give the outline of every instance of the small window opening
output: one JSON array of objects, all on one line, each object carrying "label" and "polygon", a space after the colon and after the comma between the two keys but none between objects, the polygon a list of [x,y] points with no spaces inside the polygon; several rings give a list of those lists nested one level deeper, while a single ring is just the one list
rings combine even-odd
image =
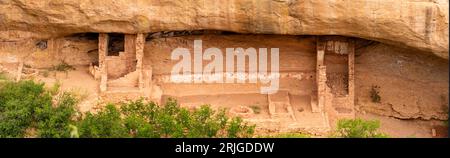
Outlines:
[{"label": "small window opening", "polygon": [[109,34],[108,49],[108,56],[119,56],[119,53],[124,51],[124,40],[125,36],[124,34],[120,34],[112,33],[113,34]]}]

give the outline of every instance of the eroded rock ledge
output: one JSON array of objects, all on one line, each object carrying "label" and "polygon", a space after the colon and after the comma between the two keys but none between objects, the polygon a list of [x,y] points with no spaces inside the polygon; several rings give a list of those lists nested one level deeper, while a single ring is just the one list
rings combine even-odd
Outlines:
[{"label": "eroded rock ledge", "polygon": [[64,36],[70,34],[84,32],[110,32],[133,33],[152,32],[174,30],[196,30],[205,29],[231,31],[242,33],[306,35],[339,35],[363,38],[403,47],[413,48],[432,53],[448,60],[448,0],[360,0],[346,1],[324,0],[231,0],[222,1],[200,0],[195,1],[189,0],[174,1],[170,0],[101,0],[74,0],[56,1],[50,0],[40,1],[18,0],[0,0],[0,41],[15,41],[30,38],[48,38]]}]

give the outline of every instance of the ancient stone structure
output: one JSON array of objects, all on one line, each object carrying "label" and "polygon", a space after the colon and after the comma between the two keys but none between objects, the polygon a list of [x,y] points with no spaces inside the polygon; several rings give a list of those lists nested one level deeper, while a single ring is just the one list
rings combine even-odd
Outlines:
[{"label": "ancient stone structure", "polygon": [[[350,38],[334,36],[316,36],[316,42],[315,91],[311,95],[310,104],[312,113],[316,113],[324,119],[325,124],[328,124],[327,116],[331,114],[337,117],[354,117],[354,41]],[[91,66],[94,73],[91,72],[94,77],[100,74],[99,85],[103,98],[112,101],[119,101],[129,99],[134,99],[140,97],[150,98],[154,90],[152,87],[154,81],[152,81],[153,76],[151,66],[144,67],[144,50],[146,34],[129,35],[125,35],[124,42],[125,49],[116,56],[108,55],[108,33],[100,33],[98,42],[99,44],[99,66]],[[294,109],[291,104],[289,91],[282,90],[274,94],[267,95],[268,109],[271,119],[275,120],[297,122]],[[335,58],[339,58],[345,62],[337,66],[332,63],[327,63]],[[301,76],[299,79],[305,78]],[[328,126],[323,127],[328,129]]]},{"label": "ancient stone structure", "polygon": [[95,66],[91,64],[90,69],[91,74],[96,78],[96,76],[100,76],[99,88],[104,97],[114,100],[120,100],[124,97],[130,99],[141,97],[147,97],[150,92],[144,93],[144,90],[149,91],[150,84],[145,82],[151,82],[151,70],[143,70],[143,63],[145,38],[144,34],[131,35],[129,34],[125,35],[124,42],[124,52],[119,52],[117,56],[109,55],[108,51],[109,37],[108,33],[100,33],[98,38],[99,48],[98,60],[99,65]]},{"label": "ancient stone structure", "polygon": [[[328,36],[323,37],[318,37],[317,42],[317,51],[316,74],[317,96],[311,97],[313,98],[311,104],[313,112],[320,112],[325,111],[329,113],[335,113],[334,115],[338,117],[345,117],[354,118],[354,101],[355,97],[354,90],[354,42],[352,38],[347,38]],[[327,61],[329,62],[332,60],[326,60],[327,58],[333,56],[333,61],[335,57],[343,58],[347,61],[344,69],[339,70],[335,70],[337,66],[333,65],[327,66]],[[314,99],[317,98],[317,101]]]},{"label": "ancient stone structure", "polygon": [[[13,72],[14,80],[23,80],[35,73],[44,82],[55,82],[61,78],[44,77],[43,73],[63,62],[81,69],[71,72],[76,76],[66,82],[83,79],[82,87],[88,89],[94,94],[92,98],[98,98],[102,101],[122,101],[143,97],[150,101],[162,102],[167,98],[177,98],[182,106],[193,107],[204,104],[218,105],[232,109],[250,121],[260,123],[260,127],[308,130],[329,129],[329,125],[339,118],[352,118],[360,114],[371,113],[403,119],[448,120],[448,0],[360,0],[356,1],[316,0],[226,0],[222,1],[202,0],[137,0],[132,2],[125,0],[43,1],[9,0],[0,2],[0,71]],[[259,94],[259,83],[231,84],[204,83],[194,84],[176,84],[170,81],[170,68],[175,64],[168,54],[177,47],[192,49],[192,40],[203,39],[204,48],[217,47],[223,52],[227,46],[252,47],[280,47],[280,89],[277,94]],[[380,86],[381,102],[375,103],[370,100],[371,85]],[[63,86],[69,87],[81,85],[69,83]],[[251,109],[257,107],[264,110]]]},{"label": "ancient stone structure", "polygon": [[99,69],[97,69],[101,71],[99,72],[100,76],[100,90],[101,92],[105,92],[107,89],[107,76],[108,78],[107,71],[106,59],[108,47],[108,35],[106,34],[101,34],[100,33],[98,42],[99,44]]}]

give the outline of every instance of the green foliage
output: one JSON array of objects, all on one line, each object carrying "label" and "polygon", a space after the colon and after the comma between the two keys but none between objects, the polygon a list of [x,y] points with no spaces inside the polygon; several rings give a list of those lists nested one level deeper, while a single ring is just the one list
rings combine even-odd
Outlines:
[{"label": "green foliage", "polygon": [[160,108],[153,102],[145,104],[142,99],[139,99],[139,100],[121,104],[121,111],[124,115],[128,116],[132,115],[136,115],[144,118],[148,120],[152,120],[154,119],[158,109]]},{"label": "green foliage", "polygon": [[225,115],[225,111],[223,110],[216,112],[213,110],[207,105],[203,105],[198,109],[194,110],[191,114],[185,109],[183,109],[184,115],[185,116],[179,119],[185,121],[183,124],[186,129],[191,129],[186,135],[186,137],[215,137],[220,136],[218,135],[222,133],[219,133],[221,129],[225,129],[227,125],[228,118]]},{"label": "green foliage", "polygon": [[125,117],[124,121],[126,129],[130,132],[131,137],[144,138],[159,138],[161,134],[154,129],[155,127],[149,121],[155,119],[158,108],[156,104],[152,103],[144,104],[143,100],[141,99],[139,100],[127,103],[123,103],[121,107],[121,111],[122,113]]},{"label": "green foliage", "polygon": [[70,133],[70,138],[79,138],[79,136],[78,127],[74,125],[69,125]]},{"label": "green foliage", "polygon": [[381,96],[379,95],[379,91],[380,87],[375,85],[372,85],[370,93],[370,95],[372,102],[376,103],[380,103],[381,101]]},{"label": "green foliage", "polygon": [[[132,137],[155,138],[166,137],[171,138],[226,137],[252,137],[255,126],[251,126],[246,123],[240,118],[228,118],[225,114],[225,110],[212,110],[209,105],[204,105],[197,109],[191,111],[185,108],[181,108],[175,100],[169,99],[166,104],[160,106],[152,102],[146,104],[142,99],[126,103],[119,104],[120,109],[116,108],[116,105],[110,104],[96,114],[86,113],[84,118],[77,118],[77,112],[75,106],[80,100],[79,96],[73,92],[68,92],[58,93],[59,89],[59,84],[55,84],[54,88],[45,89],[43,83],[36,83],[32,81],[28,81],[12,82],[8,81],[0,86],[0,137],[24,137],[28,136],[50,138],[105,138]],[[29,131],[37,131],[30,135]]]},{"label": "green foliage", "polygon": [[147,120],[139,116],[135,115],[133,115],[126,117],[124,120],[125,127],[131,136],[131,137],[140,138],[157,138],[161,136],[159,135],[151,124],[147,122]]},{"label": "green foliage", "polygon": [[169,99],[164,106],[159,106],[153,102],[145,103],[143,99],[121,104],[120,113],[114,106],[110,105],[103,111],[95,115],[89,114],[81,122],[79,128],[81,137],[138,137],[143,138],[182,138],[227,137],[251,137],[254,132],[254,126],[249,126],[243,123],[241,118],[235,118],[230,121],[226,116],[224,110],[215,111],[207,105],[203,105],[198,109],[190,111],[185,108],[181,108],[175,100]]},{"label": "green foliage", "polygon": [[42,109],[47,107],[51,107],[51,96],[47,93],[45,91],[43,84],[37,84],[31,81],[22,81],[17,83],[13,82],[9,82],[0,88],[0,137],[24,137],[26,129],[30,127],[32,123],[37,121],[36,112],[37,109]]},{"label": "green foliage", "polygon": [[119,110],[111,104],[108,104],[105,109],[96,114],[87,113],[86,117],[81,121],[79,123],[79,131],[80,137],[85,138],[111,138],[128,137],[126,129],[121,118]]},{"label": "green foliage", "polygon": [[297,133],[288,133],[284,134],[281,134],[276,137],[280,138],[311,138],[311,136],[307,134]]},{"label": "green foliage", "polygon": [[57,81],[57,82],[53,84],[53,85],[49,90],[48,88],[48,92],[52,95],[54,95],[58,94],[60,89],[61,85],[59,81]]},{"label": "green foliage", "polygon": [[243,120],[239,118],[234,118],[230,120],[225,114],[225,110],[222,109],[218,111],[212,110],[208,105],[204,105],[197,109],[190,111],[184,108],[180,108],[178,104],[175,100],[169,99],[165,106],[161,109],[162,112],[157,113],[157,117],[150,122],[154,122],[156,127],[162,127],[161,131],[162,137],[183,137],[196,138],[200,137],[204,138],[213,137],[251,137],[254,132],[254,126],[249,126],[241,121]]},{"label": "green foliage", "polygon": [[311,138],[311,136],[307,134],[299,133],[279,133],[281,134],[266,136],[261,136],[258,138]]},{"label": "green foliage", "polygon": [[65,91],[62,95],[58,96],[58,101],[56,107],[46,106],[45,107],[36,109],[36,112],[38,120],[37,126],[39,130],[38,131],[38,136],[46,138],[66,138],[71,137],[71,133],[72,129],[70,126],[75,123],[72,118],[76,112],[74,107],[78,101],[74,95]]},{"label": "green foliage", "polygon": [[359,119],[345,119],[339,120],[337,125],[336,132],[336,137],[347,138],[384,138],[389,137],[386,135],[378,132],[378,128],[380,127],[380,122],[377,120],[364,120],[357,118]]},{"label": "green foliage", "polygon": [[249,126],[245,123],[243,123],[241,118],[237,117],[234,117],[229,124],[228,129],[227,128],[228,135],[226,135],[230,138],[245,137],[251,137],[254,132],[255,126]]},{"label": "green foliage", "polygon": [[39,137],[68,137],[68,127],[71,122],[72,124],[71,118],[75,112],[74,107],[77,102],[77,99],[69,93],[64,93],[60,96],[56,96],[57,103],[53,107],[52,102],[52,97],[49,92],[45,90],[43,83],[36,83],[32,81],[21,81],[19,82],[9,82],[0,88],[0,137],[25,137],[27,129],[36,129],[37,133]]}]

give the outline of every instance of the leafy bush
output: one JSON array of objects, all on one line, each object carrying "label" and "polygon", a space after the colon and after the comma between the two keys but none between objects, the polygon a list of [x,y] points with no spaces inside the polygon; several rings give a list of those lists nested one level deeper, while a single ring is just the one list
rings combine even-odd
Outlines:
[{"label": "leafy bush", "polygon": [[260,138],[311,138],[311,136],[307,134],[299,133],[280,133],[280,134],[265,136],[260,136]]},{"label": "leafy bush", "polygon": [[70,118],[72,117],[75,112],[74,107],[77,102],[75,97],[67,93],[62,94],[57,100],[55,107],[52,104],[52,97],[50,93],[44,89],[44,83],[36,83],[32,81],[21,81],[19,82],[8,82],[0,88],[0,137],[23,137],[27,135],[27,129],[36,129],[39,137],[68,137],[68,126],[71,122]]},{"label": "leafy bush", "polygon": [[114,107],[114,105],[108,104],[105,109],[96,114],[87,113],[86,117],[81,121],[79,123],[79,131],[80,137],[87,138],[111,138],[128,137],[126,129],[121,118],[120,113],[117,108]]},{"label": "leafy bush", "polygon": [[250,126],[242,122],[241,118],[234,118],[230,120],[225,116],[225,110],[214,111],[206,104],[195,110],[190,111],[185,108],[181,108],[175,100],[169,99],[167,103],[163,106],[159,106],[152,102],[144,104],[143,99],[121,104],[120,113],[113,105],[109,105],[106,110],[95,115],[89,114],[81,122],[79,128],[81,137],[122,137],[167,138],[171,138],[226,137],[251,137],[254,132],[254,126]]},{"label": "leafy bush", "polygon": [[254,126],[252,126],[248,127],[247,125],[242,123],[242,119],[238,117],[236,117],[232,119],[232,120],[229,124],[227,131],[228,132],[227,136],[230,138],[245,137],[251,137],[251,136],[254,132]]},{"label": "leafy bush", "polygon": [[374,120],[368,121],[364,120],[357,118],[359,119],[347,119],[339,120],[337,125],[336,132],[336,137],[347,138],[382,138],[389,137],[386,135],[378,132],[378,128],[380,127],[380,124],[378,120]]},{"label": "leafy bush", "polygon": [[126,117],[124,121],[125,127],[131,136],[131,137],[140,138],[157,138],[161,136],[159,135],[151,124],[147,122],[147,120],[143,118],[136,115],[134,115]]},{"label": "leafy bush", "polygon": [[47,90],[51,95],[55,95],[59,93],[61,86],[61,85],[60,81],[58,81],[54,83],[52,87]]},{"label": "leafy bush", "polygon": [[[136,137],[153,138],[168,137],[172,138],[197,137],[252,137],[255,126],[251,126],[246,123],[240,118],[228,118],[223,109],[217,111],[212,109],[208,105],[204,105],[197,109],[190,111],[185,108],[181,108],[175,100],[169,99],[164,106],[160,106],[152,102],[146,103],[141,99],[139,100],[120,104],[120,110],[115,105],[110,104],[96,114],[89,113],[83,118],[77,118],[75,105],[79,102],[80,98],[74,93],[65,92],[59,93],[59,85],[55,85],[53,88],[45,89],[43,83],[36,83],[33,81],[28,81],[12,82],[8,81],[0,86],[0,137],[27,137],[25,136],[52,138],[79,138],[77,137],[101,138]],[[37,131],[32,133],[28,131]]]},{"label": "leafy bush", "polygon": [[208,105],[204,105],[197,109],[190,111],[185,108],[180,108],[178,104],[175,100],[170,99],[161,110],[161,112],[158,112],[155,119],[150,121],[154,123],[156,127],[163,127],[161,132],[163,137],[188,137],[192,138],[203,137],[251,137],[254,132],[254,126],[250,126],[245,123],[239,118],[235,118],[229,119],[225,114],[225,110],[223,109],[216,111],[211,109]]},{"label": "leafy bush", "polygon": [[58,100],[56,107],[46,106],[41,109],[36,110],[38,121],[37,128],[38,126],[38,136],[46,138],[65,138],[72,137],[70,133],[72,130],[71,125],[75,124],[75,121],[72,120],[72,118],[76,112],[74,107],[78,101],[74,95],[65,91],[57,100]]},{"label": "leafy bush", "polygon": [[47,93],[45,91],[43,84],[37,84],[32,81],[22,81],[17,83],[13,82],[9,82],[0,88],[0,137],[23,137],[27,128],[28,128],[37,120],[36,115],[36,109],[48,107],[51,107],[51,96]]}]

